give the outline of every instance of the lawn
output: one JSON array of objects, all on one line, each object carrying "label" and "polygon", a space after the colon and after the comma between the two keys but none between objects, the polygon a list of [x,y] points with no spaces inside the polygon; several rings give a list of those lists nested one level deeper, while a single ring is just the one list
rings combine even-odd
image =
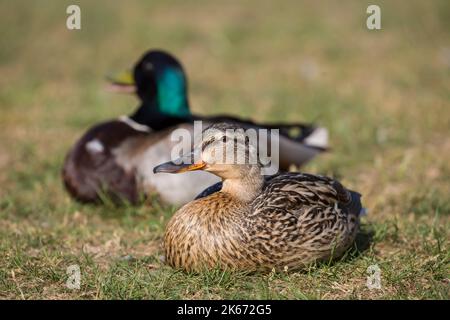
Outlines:
[{"label": "lawn", "polygon": [[[446,0],[420,1],[269,1],[143,1],[18,1],[0,0],[0,284],[0,299],[415,299],[449,299],[450,161],[450,2]],[[180,58],[188,73],[191,106],[194,112],[207,114],[228,113],[266,121],[314,121],[329,128],[332,151],[316,159],[301,170],[338,177],[346,185],[361,192],[368,212],[356,245],[339,261],[315,265],[300,272],[251,274],[214,270],[200,274],[187,274],[163,265],[160,245],[165,226],[176,208],[161,203],[156,197],[137,207],[92,206],[79,204],[70,198],[63,188],[60,173],[65,153],[87,128],[98,122],[132,112],[137,103],[136,97],[105,91],[105,74],[128,67],[148,48],[165,48]],[[377,3],[382,9],[382,30],[366,29],[366,6]],[[81,9],[81,30],[66,30],[66,7],[77,3]],[[81,289],[67,289],[67,267],[78,264],[81,272]],[[381,289],[367,288],[368,268],[371,264],[380,267]]]}]

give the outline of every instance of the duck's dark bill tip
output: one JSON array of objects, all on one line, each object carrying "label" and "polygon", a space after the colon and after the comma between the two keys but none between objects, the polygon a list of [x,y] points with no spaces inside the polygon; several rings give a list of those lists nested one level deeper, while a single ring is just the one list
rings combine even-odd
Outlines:
[{"label": "duck's dark bill tip", "polygon": [[173,163],[175,162],[170,161],[165,163],[164,163],[155,167],[154,167],[153,171],[155,174],[158,173],[183,173],[181,172],[200,170],[205,167],[206,164],[203,162],[196,164],[183,164],[185,163],[177,164]]}]

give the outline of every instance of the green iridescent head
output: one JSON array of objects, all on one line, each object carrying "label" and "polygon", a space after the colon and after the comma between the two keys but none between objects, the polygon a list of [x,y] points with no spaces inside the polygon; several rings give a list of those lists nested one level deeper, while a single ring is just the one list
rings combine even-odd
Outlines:
[{"label": "green iridescent head", "polygon": [[110,78],[114,84],[122,87],[129,86],[134,86],[136,92],[142,101],[144,106],[157,107],[159,111],[165,115],[177,117],[186,117],[190,116],[189,106],[187,96],[187,80],[183,69],[181,65],[173,56],[166,52],[158,50],[151,50],[144,54],[142,58],[135,65],[132,76],[126,73]]}]

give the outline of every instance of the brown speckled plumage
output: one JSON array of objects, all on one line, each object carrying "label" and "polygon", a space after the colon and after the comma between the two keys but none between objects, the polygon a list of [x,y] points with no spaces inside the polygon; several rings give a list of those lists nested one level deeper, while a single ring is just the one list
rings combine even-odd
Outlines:
[{"label": "brown speckled plumage", "polygon": [[[238,170],[243,178],[226,179],[231,174],[220,172],[225,184],[222,190],[190,202],[177,211],[167,226],[164,241],[166,260],[171,266],[191,271],[199,271],[205,268],[221,267],[228,269],[261,270],[280,269],[298,269],[314,261],[327,260],[341,255],[354,241],[359,225],[359,216],[361,209],[360,194],[345,189],[339,182],[326,177],[299,173],[282,173],[265,180],[252,166],[229,165],[230,171]],[[205,169],[214,173],[215,169],[212,165]]]}]

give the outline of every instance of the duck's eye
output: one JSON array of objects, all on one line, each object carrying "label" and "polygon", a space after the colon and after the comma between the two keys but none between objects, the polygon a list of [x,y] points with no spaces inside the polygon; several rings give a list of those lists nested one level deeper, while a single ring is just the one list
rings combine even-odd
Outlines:
[{"label": "duck's eye", "polygon": [[225,143],[227,139],[226,136],[223,136],[222,138],[222,142]]},{"label": "duck's eye", "polygon": [[152,63],[148,62],[143,65],[145,66],[143,66],[146,71],[151,71],[153,70],[153,66]]}]

